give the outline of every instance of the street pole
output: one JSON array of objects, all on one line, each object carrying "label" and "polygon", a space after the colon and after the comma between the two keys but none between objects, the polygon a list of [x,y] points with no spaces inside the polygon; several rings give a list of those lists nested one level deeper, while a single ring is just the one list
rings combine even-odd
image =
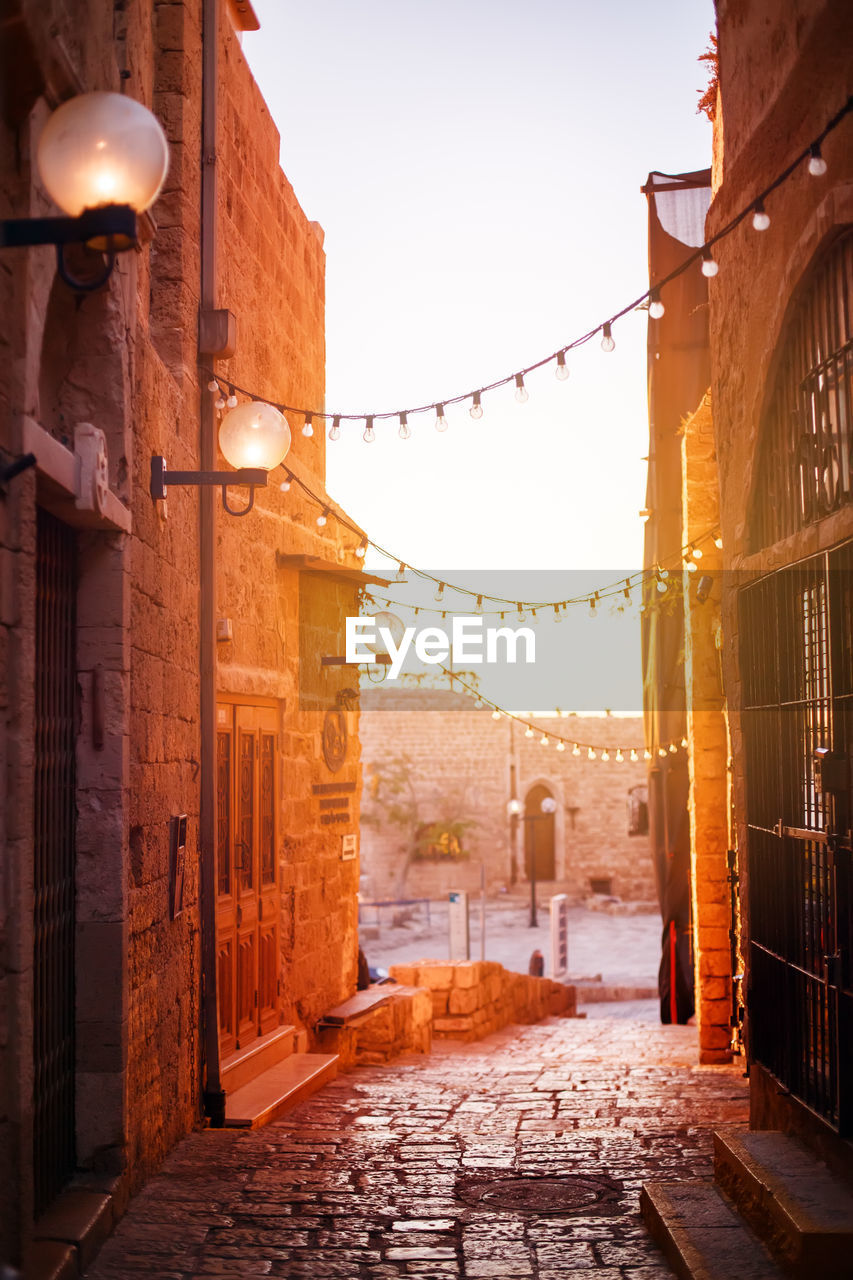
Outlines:
[{"label": "street pole", "polygon": [[[529,874],[531,890],[530,913],[529,927],[534,928],[538,927],[536,895],[537,888],[536,877],[536,847],[535,826],[530,826],[530,867]],[[525,822],[535,823],[539,816],[537,814],[525,815]]]}]

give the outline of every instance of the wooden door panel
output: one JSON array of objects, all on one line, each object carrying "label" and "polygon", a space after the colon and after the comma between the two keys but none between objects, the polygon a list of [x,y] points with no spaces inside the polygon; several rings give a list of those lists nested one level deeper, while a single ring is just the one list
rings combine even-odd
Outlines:
[{"label": "wooden door panel", "polygon": [[278,968],[280,931],[277,920],[262,924],[259,931],[258,984],[258,1010],[260,1034],[265,1034],[278,1026]]},{"label": "wooden door panel", "polygon": [[236,1030],[234,933],[224,937],[222,932],[218,930],[217,963],[217,988],[219,1015],[220,1052],[225,1055],[233,1051],[237,1043]]},{"label": "wooden door panel", "polygon": [[280,1015],[279,971],[280,957],[280,895],[278,867],[277,711],[269,707],[219,705],[218,716],[217,938],[220,957],[219,986],[221,1052],[247,1047],[253,1039],[276,1028]]},{"label": "wooden door panel", "polygon": [[246,1047],[258,1033],[257,1020],[257,929],[254,925],[246,929],[240,928],[237,943],[236,1025],[237,1035],[237,1047]]}]

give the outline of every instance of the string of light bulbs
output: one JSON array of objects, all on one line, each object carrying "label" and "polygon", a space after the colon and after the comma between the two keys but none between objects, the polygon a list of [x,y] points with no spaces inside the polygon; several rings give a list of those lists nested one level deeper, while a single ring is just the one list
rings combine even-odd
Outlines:
[{"label": "string of light bulbs", "polygon": [[469,413],[474,420],[483,417],[482,397],[487,393],[514,383],[516,400],[523,404],[529,397],[525,381],[527,375],[554,362],[556,377],[562,381],[569,377],[566,355],[601,334],[601,348],[612,353],[616,345],[612,330],[616,322],[634,310],[647,305],[650,317],[659,320],[666,311],[660,292],[699,260],[703,275],[710,279],[718,274],[719,265],[713,254],[713,248],[751,215],[751,226],[760,234],[770,227],[771,220],[765,206],[769,197],[806,161],[809,176],[817,178],[828,172],[821,145],[853,109],[852,95],[820,132],[789,164],[785,169],[713,236],[689,255],[670,273],[630,302],[583,334],[541,359],[499,379],[464,393],[404,409],[355,413],[302,408],[270,400],[223,378],[210,369],[209,390],[217,396],[216,408],[237,407],[237,393],[250,399],[270,404],[281,413],[291,413],[303,417],[302,434],[311,437],[314,433],[314,420],[330,420],[329,440],[335,441],[341,436],[341,422],[364,422],[363,439],[370,444],[376,439],[375,422],[398,419],[398,435],[405,440],[411,437],[410,417],[432,413],[437,431],[447,430],[446,407],[470,400]]},{"label": "string of light bulbs", "polygon": [[[504,608],[485,609],[483,601],[501,599],[464,588],[449,587],[476,598],[476,614],[483,616],[499,617],[501,621],[508,619],[516,622],[537,621],[539,613],[548,617],[553,610],[553,621],[560,622],[564,613],[572,606],[587,605],[591,617],[595,617],[601,607],[609,601],[616,601],[616,612],[624,612],[625,602],[630,603],[634,591],[641,590],[645,583],[654,581],[657,593],[663,595],[669,590],[673,569],[657,564],[585,594],[557,601],[536,602],[503,600]],[[387,596],[383,601],[376,592],[366,595],[369,603],[412,610],[415,616],[422,612],[430,614],[441,612],[442,617],[453,611],[444,597],[444,583],[436,579],[439,585],[433,605],[393,599]],[[683,569],[691,573],[698,572],[703,552],[701,543],[713,538],[715,547],[722,548],[722,540],[718,531],[710,531],[684,546],[681,551]]]},{"label": "string of light bulbs", "polygon": [[557,752],[563,753],[570,748],[573,756],[578,757],[586,753],[586,759],[620,763],[627,760],[634,762],[641,760],[649,761],[656,755],[662,759],[683,751],[688,746],[686,738],[659,745],[655,752],[644,746],[617,746],[588,743],[577,738],[556,733],[517,713],[512,712],[482,694],[476,687],[440,663],[439,670],[448,678],[451,688],[459,687],[470,697],[474,698],[476,709],[491,709],[492,718],[497,721],[505,719],[524,727],[526,739],[539,738],[540,745],[544,747],[554,746]]},{"label": "string of light bulbs", "polygon": [[[316,518],[317,527],[324,528],[331,517],[359,538],[354,553],[362,559],[370,546],[387,560],[398,565],[397,580],[401,581],[406,573],[436,584],[435,602],[441,605],[446,592],[454,592],[476,602],[477,612],[494,616],[528,612],[534,617],[538,611],[554,610],[556,617],[569,606],[586,604],[592,611],[609,598],[630,597],[631,592],[642,587],[645,582],[655,579],[657,591],[663,594],[668,590],[669,578],[673,568],[658,564],[607,584],[589,593],[556,601],[520,601],[451,583],[426,571],[415,568],[366,535],[363,530],[317,493],[285,465],[281,464],[287,478],[279,486],[286,493],[294,484],[320,507],[320,513]],[[704,545],[711,540],[717,549],[723,548],[719,529],[710,529],[692,539],[679,550],[682,567],[689,572],[697,572],[702,558]],[[426,612],[437,612],[430,606],[391,600],[387,603]],[[485,601],[504,607],[492,609],[483,609]]]}]

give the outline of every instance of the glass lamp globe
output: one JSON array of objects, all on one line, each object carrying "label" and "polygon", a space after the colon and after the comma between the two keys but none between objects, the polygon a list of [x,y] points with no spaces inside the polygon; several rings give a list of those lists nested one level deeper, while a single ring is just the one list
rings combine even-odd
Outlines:
[{"label": "glass lamp globe", "polygon": [[287,455],[291,444],[291,433],[287,421],[281,413],[271,405],[261,402],[245,402],[226,414],[219,429],[219,443],[221,451],[228,462],[236,468],[259,468],[270,470],[279,465]]},{"label": "glass lamp globe", "polygon": [[512,798],[507,805],[507,812],[509,817],[518,816],[522,813],[523,806],[518,799]]},{"label": "glass lamp globe", "polygon": [[557,808],[557,804],[553,797],[545,797],[541,802],[540,808],[542,813],[547,814],[551,814],[555,812]]},{"label": "glass lamp globe", "polygon": [[169,151],[165,133],[154,115],[142,103],[121,94],[100,91],[80,95],[62,104],[47,121],[38,143],[37,164],[43,184],[57,205],[68,215],[77,216],[87,209],[110,205],[129,205],[137,212],[142,212],[155,202],[168,170]]},{"label": "glass lamp globe", "polygon": [[405,632],[405,626],[402,620],[396,615],[388,611],[381,611],[371,617],[375,625],[376,637],[375,641],[367,641],[367,647],[372,649],[378,655],[388,655],[388,647],[385,640],[379,633],[379,628],[385,628],[391,635],[395,647],[399,648]]}]

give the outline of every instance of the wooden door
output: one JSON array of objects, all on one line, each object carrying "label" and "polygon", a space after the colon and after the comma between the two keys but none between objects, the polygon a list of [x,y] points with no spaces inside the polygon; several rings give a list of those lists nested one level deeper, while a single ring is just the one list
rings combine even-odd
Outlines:
[{"label": "wooden door", "polygon": [[527,877],[531,878],[531,869],[535,862],[535,879],[542,881],[555,880],[555,819],[553,813],[543,813],[541,809],[542,799],[551,798],[551,793],[547,787],[538,783],[530,789],[525,798],[524,828],[525,832],[525,866]]},{"label": "wooden door", "polygon": [[223,1055],[248,1046],[254,1038],[274,1029],[279,1021],[280,894],[277,860],[277,737],[275,708],[222,704],[217,711],[218,747],[218,859],[217,934],[220,1043]]}]

